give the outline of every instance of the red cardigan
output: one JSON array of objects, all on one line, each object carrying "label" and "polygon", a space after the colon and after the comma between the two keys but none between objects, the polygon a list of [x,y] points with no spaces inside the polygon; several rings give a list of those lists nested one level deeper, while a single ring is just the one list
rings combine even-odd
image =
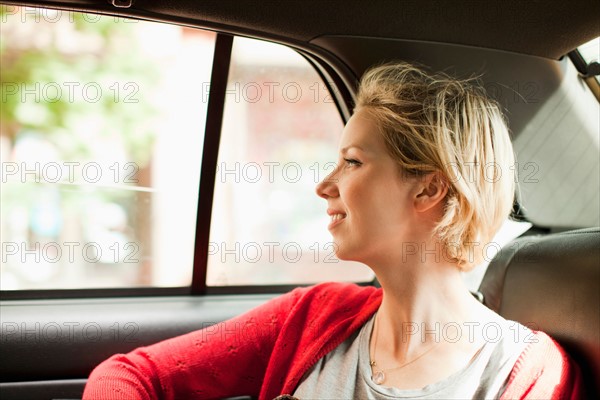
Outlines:
[{"label": "red cardigan", "polygon": [[[83,395],[83,399],[217,399],[225,397],[247,395],[270,400],[281,394],[292,394],[304,374],[321,358],[335,348],[366,322],[375,312],[381,303],[382,291],[373,287],[360,287],[353,284],[327,283],[308,288],[299,288],[235,318],[198,331],[163,341],[151,346],[139,348],[125,355],[117,354],[99,365],[90,375]],[[581,380],[578,370],[559,345],[542,332],[536,332],[537,342],[529,345],[514,365],[503,399],[574,399],[581,398]]]}]

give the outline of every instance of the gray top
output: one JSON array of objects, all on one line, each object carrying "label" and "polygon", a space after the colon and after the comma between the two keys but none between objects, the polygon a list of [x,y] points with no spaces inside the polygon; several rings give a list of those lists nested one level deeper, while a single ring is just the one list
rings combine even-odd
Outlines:
[{"label": "gray top", "polygon": [[498,316],[497,322],[487,323],[482,327],[486,340],[484,345],[468,365],[444,379],[416,390],[403,390],[375,384],[371,378],[371,368],[369,364],[369,340],[373,326],[374,316],[357,332],[352,335],[335,349],[317,362],[315,366],[307,372],[294,394],[298,399],[368,399],[385,400],[397,398],[440,399],[494,399],[499,398],[504,389],[513,366],[519,356],[532,339],[532,332],[526,327],[516,322],[505,320]]}]

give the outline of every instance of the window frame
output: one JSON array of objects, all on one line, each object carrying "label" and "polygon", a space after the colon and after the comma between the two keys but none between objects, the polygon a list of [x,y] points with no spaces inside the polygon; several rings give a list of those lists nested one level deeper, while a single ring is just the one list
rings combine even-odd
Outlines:
[{"label": "window frame", "polygon": [[568,53],[568,57],[580,75],[583,80],[594,95],[599,103],[600,101],[600,88],[599,77],[597,76],[590,75],[588,68],[590,64],[585,60],[579,49],[575,49]]},{"label": "window frame", "polygon": [[[26,300],[130,297],[163,296],[190,296],[245,294],[278,294],[287,292],[297,287],[306,287],[312,284],[253,285],[207,286],[208,249],[211,226],[211,219],[222,124],[233,41],[236,37],[248,37],[253,39],[271,42],[292,49],[305,59],[318,75],[330,94],[344,124],[350,117],[354,102],[354,92],[359,81],[340,60],[321,50],[316,50],[301,44],[281,40],[195,24],[183,23],[179,21],[108,13],[86,10],[66,10],[109,16],[120,16],[124,18],[135,19],[214,31],[216,35],[209,92],[200,175],[192,269],[191,285],[172,287],[148,286],[140,287],[57,289],[0,290],[0,300]],[[354,282],[359,285],[372,285],[374,281]],[[39,5],[35,8],[55,8]]]}]

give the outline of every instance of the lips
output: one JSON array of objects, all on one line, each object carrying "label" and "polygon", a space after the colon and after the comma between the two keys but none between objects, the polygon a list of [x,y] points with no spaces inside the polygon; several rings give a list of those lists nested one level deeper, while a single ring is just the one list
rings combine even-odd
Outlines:
[{"label": "lips", "polygon": [[328,208],[327,213],[331,218],[331,220],[328,226],[329,230],[343,222],[347,215],[347,214],[339,210],[329,209]]}]

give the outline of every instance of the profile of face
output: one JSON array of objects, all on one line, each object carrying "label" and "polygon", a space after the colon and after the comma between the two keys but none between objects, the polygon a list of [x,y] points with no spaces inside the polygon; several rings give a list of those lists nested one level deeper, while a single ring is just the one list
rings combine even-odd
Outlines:
[{"label": "profile of face", "polygon": [[432,201],[439,203],[440,192],[431,196],[423,180],[402,173],[396,161],[389,155],[383,138],[374,119],[366,109],[360,109],[350,118],[343,131],[340,144],[339,159],[335,170],[315,187],[317,194],[328,201],[327,213],[332,218],[328,227],[336,245],[336,254],[340,259],[357,261],[369,264],[387,255],[401,251],[403,244],[427,235],[432,225],[424,222],[430,217]]}]

